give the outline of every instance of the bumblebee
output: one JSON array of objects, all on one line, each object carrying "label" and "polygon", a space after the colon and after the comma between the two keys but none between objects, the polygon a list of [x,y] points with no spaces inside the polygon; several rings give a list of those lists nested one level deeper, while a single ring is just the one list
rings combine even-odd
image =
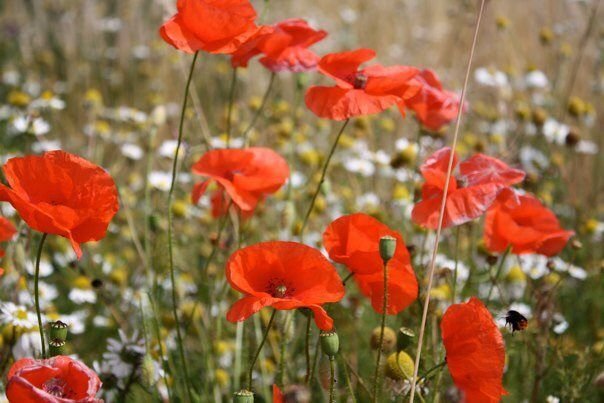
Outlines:
[{"label": "bumblebee", "polygon": [[509,310],[505,316],[506,326],[509,325],[512,330],[512,334],[516,331],[521,331],[526,329],[528,325],[528,321],[526,317],[514,310]]}]

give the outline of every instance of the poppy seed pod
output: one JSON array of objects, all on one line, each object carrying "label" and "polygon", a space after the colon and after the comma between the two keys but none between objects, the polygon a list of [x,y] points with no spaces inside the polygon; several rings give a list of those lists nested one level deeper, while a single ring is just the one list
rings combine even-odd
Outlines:
[{"label": "poppy seed pod", "polygon": [[49,342],[49,355],[52,357],[63,355],[65,354],[65,348],[66,344],[65,340],[55,339],[51,339]]},{"label": "poppy seed pod", "polygon": [[322,331],[320,335],[321,345],[323,352],[332,360],[338,354],[339,350],[339,338],[336,332],[332,331],[326,332]]},{"label": "poppy seed pod", "polygon": [[66,341],[68,329],[69,325],[59,320],[59,321],[52,322],[49,324],[50,330],[50,339],[51,341],[55,340],[64,342]]},{"label": "poppy seed pod", "polygon": [[396,249],[396,238],[388,235],[380,238],[379,245],[379,249],[380,255],[382,259],[385,264],[394,256]]},{"label": "poppy seed pod", "polygon": [[253,403],[254,401],[254,396],[252,392],[248,390],[241,390],[239,391],[234,393],[233,398],[233,403]]},{"label": "poppy seed pod", "polygon": [[398,331],[397,344],[397,351],[401,351],[409,347],[412,343],[415,336],[415,332],[410,329],[405,327],[401,327]]}]

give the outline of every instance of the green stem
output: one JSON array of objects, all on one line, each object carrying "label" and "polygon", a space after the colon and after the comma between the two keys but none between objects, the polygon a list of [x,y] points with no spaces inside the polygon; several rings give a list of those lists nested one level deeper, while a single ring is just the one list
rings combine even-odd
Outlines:
[{"label": "green stem", "polygon": [[255,125],[256,122],[262,113],[266,105],[267,101],[275,80],[276,75],[277,74],[273,72],[270,77],[269,83],[266,89],[262,99],[261,104],[247,127],[244,131],[242,136],[243,138],[243,147],[246,147],[248,142],[248,135],[249,133]]},{"label": "green stem", "polygon": [[168,243],[169,261],[170,277],[172,292],[172,311],[176,326],[178,347],[180,358],[182,362],[185,379],[185,384],[187,391],[188,401],[192,401],[192,394],[189,383],[188,369],[183,346],[183,341],[178,313],[177,292],[176,287],[174,263],[173,248],[173,219],[172,204],[178,168],[178,159],[183,136],[184,121],[188,98],[189,90],[192,80],[194,69],[199,53],[196,52],[191,63],[184,94],[179,125],[177,145],[175,152],[172,169],[171,183],[168,195]]},{"label": "green stem", "polygon": [[355,272],[352,272],[350,273],[343,279],[342,284],[345,285],[346,285],[347,281],[351,278],[353,277],[354,273]]},{"label": "green stem", "polygon": [[458,274],[458,266],[459,250],[460,234],[460,230],[461,226],[457,226],[456,230],[455,253],[455,258],[454,269],[452,289],[451,296],[451,303],[454,304],[456,299],[457,284]]},{"label": "green stem", "polygon": [[307,317],[306,329],[305,346],[306,368],[305,383],[308,385],[310,381],[311,371],[311,362],[310,347],[311,329],[311,325],[312,315],[309,313]]},{"label": "green stem", "polygon": [[381,356],[383,348],[383,344],[385,325],[388,302],[388,277],[387,260],[384,264],[383,272],[384,276],[384,291],[381,321],[380,335],[378,347],[374,379],[373,398],[373,402],[377,402],[379,393],[380,379],[379,375]]},{"label": "green stem", "polygon": [[204,264],[203,272],[206,273],[217,252],[220,242],[221,237],[227,222],[230,208],[233,202],[231,200],[228,205],[225,214],[222,218],[219,224],[219,228],[216,240],[212,248],[210,255],[206,260]]},{"label": "green stem", "polygon": [[226,130],[226,148],[229,148],[230,144],[231,133],[232,113],[234,103],[234,99],[237,77],[238,70],[235,66],[232,70],[231,80],[229,94],[229,102],[227,115]]},{"label": "green stem", "polygon": [[491,295],[495,287],[502,270],[505,261],[511,250],[511,246],[508,246],[501,258],[495,275],[492,279],[491,285],[485,301],[485,305],[489,302]]},{"label": "green stem", "polygon": [[330,382],[329,401],[330,403],[334,403],[336,402],[335,391],[335,360],[334,356],[329,358],[330,364]]},{"label": "green stem", "polygon": [[311,202],[307,211],[300,230],[300,237],[303,241],[303,235],[310,215],[313,209],[322,185],[325,179],[326,174],[329,164],[334,153],[336,149],[340,139],[350,119],[347,119],[343,124],[339,131],[331,148],[327,158],[323,166],[319,183],[318,184],[313,195]]},{"label": "green stem", "polygon": [[348,398],[350,398],[353,403],[356,403],[356,399],[354,391],[352,385],[349,370],[343,357],[341,354],[337,354],[340,358],[343,370],[344,370],[345,379],[347,388],[348,388],[349,394]]},{"label": "green stem", "polygon": [[256,351],[253,358],[250,363],[248,375],[248,390],[252,391],[252,381],[253,369],[256,362],[265,343],[274,320],[277,310],[274,308],[270,318],[261,342]]},{"label": "green stem", "polygon": [[35,306],[38,324],[41,344],[42,358],[46,358],[46,350],[44,334],[44,330],[42,321],[39,300],[39,272],[41,256],[43,248],[44,243],[47,237],[47,233],[44,233],[39,243],[37,253],[35,265],[34,286],[34,292]]}]

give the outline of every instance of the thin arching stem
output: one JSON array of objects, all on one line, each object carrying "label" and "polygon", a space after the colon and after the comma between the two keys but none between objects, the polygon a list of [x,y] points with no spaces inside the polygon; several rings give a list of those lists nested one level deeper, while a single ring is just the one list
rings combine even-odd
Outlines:
[{"label": "thin arching stem", "polygon": [[[443,191],[443,196],[440,208],[439,217],[434,246],[432,252],[429,269],[427,290],[425,294],[425,301],[423,307],[422,318],[414,367],[414,372],[411,385],[411,391],[410,402],[413,403],[414,399],[423,341],[425,331],[434,271],[439,242],[442,229],[448,191],[450,181],[446,181]],[[486,0],[481,0],[480,7],[477,15],[473,39],[468,58],[466,71],[463,88],[461,94],[455,128],[447,170],[447,178],[449,178],[453,168],[454,154],[461,124],[461,120],[471,69],[472,62],[477,42],[478,35]]]},{"label": "thin arching stem", "polygon": [[313,209],[322,185],[325,179],[326,173],[330,163],[332,157],[336,149],[339,142],[341,136],[350,120],[351,119],[347,119],[343,124],[338,133],[336,137],[325,162],[323,166],[320,179],[312,198],[308,209],[306,213],[300,229],[300,237],[303,241],[303,235],[310,215]]},{"label": "thin arching stem", "polygon": [[262,99],[261,104],[247,127],[244,131],[242,135],[243,139],[243,145],[245,148],[248,144],[248,137],[249,133],[253,128],[257,120],[261,115],[264,110],[266,105],[272,88],[275,80],[276,75],[277,74],[273,72],[270,77],[269,83],[264,94]]},{"label": "thin arching stem", "polygon": [[37,318],[40,336],[41,346],[42,358],[46,358],[46,348],[44,334],[44,330],[41,315],[39,300],[39,272],[41,256],[43,248],[44,243],[47,237],[47,233],[44,233],[39,243],[37,253],[35,265],[34,284],[34,299]]},{"label": "thin arching stem", "polygon": [[262,339],[255,353],[253,358],[250,363],[248,374],[248,390],[251,391],[252,389],[252,381],[253,369],[256,362],[267,339],[270,330],[274,321],[276,314],[277,310],[274,308]]},{"label": "thin arching stem", "polygon": [[198,51],[194,56],[192,60],[184,93],[179,126],[177,144],[173,161],[171,183],[168,195],[168,246],[170,277],[172,293],[172,311],[176,326],[179,355],[182,362],[184,376],[188,399],[188,401],[192,401],[192,395],[189,383],[188,367],[184,352],[183,341],[178,312],[177,293],[175,276],[173,246],[173,219],[172,204],[178,168],[178,159],[183,137],[184,119],[187,105],[189,90],[192,80],[194,69],[198,56]]}]

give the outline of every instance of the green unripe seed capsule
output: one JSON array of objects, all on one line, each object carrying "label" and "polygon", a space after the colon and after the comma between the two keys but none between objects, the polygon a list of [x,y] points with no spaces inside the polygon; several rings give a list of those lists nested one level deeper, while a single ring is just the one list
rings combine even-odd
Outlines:
[{"label": "green unripe seed capsule", "polygon": [[339,351],[339,338],[336,332],[332,331],[326,332],[322,331],[320,335],[321,346],[324,353],[331,359],[337,355]]},{"label": "green unripe seed capsule", "polygon": [[415,336],[415,332],[410,329],[405,327],[401,327],[398,331],[397,344],[397,351],[401,351],[404,350],[413,344]]},{"label": "green unripe seed capsule", "polygon": [[254,395],[251,391],[247,390],[241,390],[239,391],[234,393],[233,396],[233,403],[253,403],[254,401]]},{"label": "green unripe seed capsule", "polygon": [[65,323],[59,320],[59,321],[49,323],[50,331],[50,339],[53,340],[66,341],[67,337],[68,329],[69,326]]},{"label": "green unripe seed capsule", "polygon": [[396,238],[389,236],[384,236],[380,238],[379,245],[379,249],[380,255],[384,263],[386,263],[393,258],[396,250]]},{"label": "green unripe seed capsule", "polygon": [[49,342],[49,355],[52,357],[65,354],[65,348],[66,344],[65,340],[53,339],[52,338]]}]

